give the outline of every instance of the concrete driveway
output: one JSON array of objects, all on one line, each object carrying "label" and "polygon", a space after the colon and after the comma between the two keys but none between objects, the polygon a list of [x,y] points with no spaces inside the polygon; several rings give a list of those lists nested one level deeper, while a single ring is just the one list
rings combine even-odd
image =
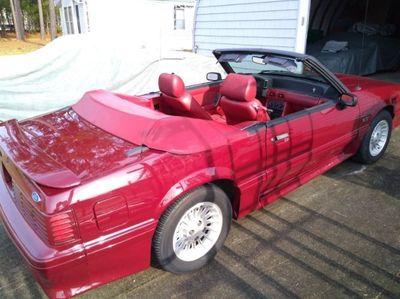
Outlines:
[{"label": "concrete driveway", "polygon": [[[390,146],[384,158],[373,166],[364,166],[348,161],[330,171],[269,206],[252,214],[244,219],[233,223],[232,229],[225,246],[211,265],[194,274],[178,276],[152,268],[139,274],[131,276],[84,294],[81,298],[275,298],[349,298],[400,298],[400,129],[394,132]],[[28,271],[21,258],[1,227],[0,232],[0,298],[41,298],[45,296]]]}]

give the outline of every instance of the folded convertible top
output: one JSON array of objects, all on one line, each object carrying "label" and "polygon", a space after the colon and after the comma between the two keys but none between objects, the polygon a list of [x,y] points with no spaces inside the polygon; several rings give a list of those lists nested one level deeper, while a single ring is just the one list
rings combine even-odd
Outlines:
[{"label": "folded convertible top", "polygon": [[206,120],[184,117],[168,115],[144,106],[136,104],[110,92],[99,90],[86,93],[82,99],[72,107],[77,114],[89,122],[107,132],[132,143],[140,145],[144,145],[150,148],[177,154],[191,154],[204,151],[228,144],[228,137],[233,133],[241,133],[237,128],[218,123],[211,120]]}]

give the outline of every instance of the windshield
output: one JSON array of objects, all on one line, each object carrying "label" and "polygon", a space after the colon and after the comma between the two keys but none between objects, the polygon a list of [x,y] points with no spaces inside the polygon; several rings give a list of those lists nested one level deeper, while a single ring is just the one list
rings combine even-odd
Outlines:
[{"label": "windshield", "polygon": [[220,55],[219,62],[228,64],[235,73],[254,74],[273,74],[300,77],[327,83],[325,79],[310,67],[302,62],[302,61],[295,58],[268,54],[247,54],[228,53]]}]

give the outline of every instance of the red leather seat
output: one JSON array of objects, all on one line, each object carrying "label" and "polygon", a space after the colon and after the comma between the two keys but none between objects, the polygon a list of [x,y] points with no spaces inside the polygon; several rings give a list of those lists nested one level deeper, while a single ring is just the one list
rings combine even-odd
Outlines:
[{"label": "red leather seat", "polygon": [[257,90],[256,80],[252,75],[228,74],[221,86],[220,92],[222,96],[220,101],[220,105],[225,115],[228,124],[235,124],[247,121],[266,121],[270,119],[266,112],[266,108],[255,98]]},{"label": "red leather seat", "polygon": [[190,117],[211,120],[211,117],[190,94],[186,91],[185,86],[183,81],[178,75],[164,73],[159,76],[159,80],[158,82],[161,93],[160,102],[160,110],[165,113],[173,115]]}]

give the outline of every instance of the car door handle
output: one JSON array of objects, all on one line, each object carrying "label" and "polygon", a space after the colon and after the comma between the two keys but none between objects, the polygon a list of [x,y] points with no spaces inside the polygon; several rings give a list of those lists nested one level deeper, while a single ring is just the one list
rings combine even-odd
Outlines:
[{"label": "car door handle", "polygon": [[276,142],[282,140],[288,139],[289,135],[289,133],[285,133],[278,135],[272,138],[271,139],[272,142]]}]

